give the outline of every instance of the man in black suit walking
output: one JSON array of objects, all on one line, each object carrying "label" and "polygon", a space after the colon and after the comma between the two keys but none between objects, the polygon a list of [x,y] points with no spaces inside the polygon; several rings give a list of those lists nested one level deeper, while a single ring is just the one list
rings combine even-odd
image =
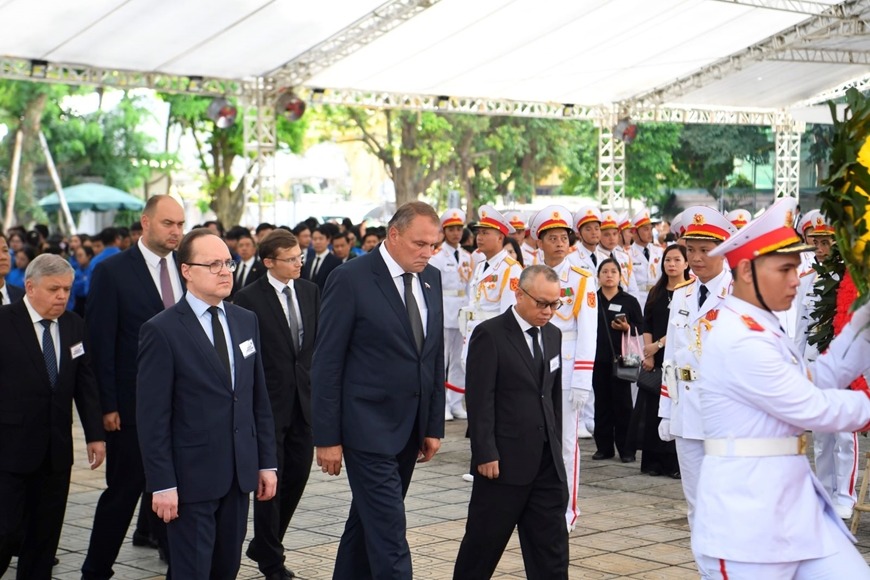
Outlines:
[{"label": "man in black suit walking", "polygon": [[0,305],[10,304],[21,300],[26,292],[22,289],[5,283],[5,277],[9,274],[11,267],[11,256],[9,252],[8,242],[5,235],[0,232]]},{"label": "man in black suit walking", "polygon": [[295,575],[284,566],[283,538],[308,481],[313,455],[311,427],[311,399],[310,370],[316,335],[320,303],[320,290],[314,283],[299,278],[303,259],[296,237],[287,230],[273,230],[259,245],[260,262],[268,269],[267,274],[235,294],[234,304],[255,312],[259,322],[264,370],[275,426],[279,486],[275,499],[254,503],[254,535],[246,554],[257,563],[267,580],[284,580]]},{"label": "man in black suit walking", "polygon": [[[75,400],[87,442],[88,459],[93,470],[99,467],[105,456],[105,435],[102,424],[97,385],[91,368],[84,323],[79,316],[65,310],[74,278],[72,267],[61,256],[46,254],[33,259],[25,273],[26,298],[0,310],[0,389],[0,577],[7,569],[13,552],[19,552],[17,580],[49,580],[64,518],[73,459],[72,404]],[[23,545],[19,532],[24,529]]]},{"label": "man in black suit walking", "polygon": [[522,273],[516,293],[516,305],[495,318],[480,324],[472,334],[469,345],[466,400],[472,452],[472,466],[476,469],[466,528],[454,570],[454,580],[475,580],[491,578],[514,528],[518,527],[526,574],[530,580],[555,580],[568,578],[568,536],[564,518],[568,497],[565,469],[561,454],[561,332],[548,321],[561,304],[559,276],[546,265],[527,267]]},{"label": "man in black suit walking", "polygon": [[330,273],[336,268],[342,264],[342,261],[329,251],[329,245],[331,240],[329,227],[325,225],[320,225],[311,235],[311,251],[307,257],[301,273],[302,278],[309,280],[317,284],[319,288],[323,291]]},{"label": "man in black suit walking", "polygon": [[266,268],[257,255],[257,247],[254,241],[253,237],[247,229],[241,228],[237,233],[236,251],[238,252],[239,259],[234,277],[233,289],[231,298],[244,287],[253,283],[266,273]]},{"label": "man in black suit walking", "polygon": [[[114,574],[112,569],[145,486],[145,480],[136,427],[137,357],[140,326],[153,316],[176,303],[183,294],[183,284],[173,252],[181,239],[185,219],[183,208],[172,197],[160,195],[149,198],[141,217],[143,235],[136,244],[125,251],[104,261],[95,269],[88,297],[86,314],[103,414],[103,424],[108,433],[107,450],[106,489],[98,500],[87,556],[82,566],[83,580],[107,580]],[[151,531],[165,544],[165,528],[150,511]]]},{"label": "man in black suit walking", "polygon": [[325,290],[312,369],[312,419],[317,462],[325,474],[338,475],[344,457],[353,498],[346,526],[339,545],[333,578],[337,580],[392,579],[411,580],[412,570],[403,500],[416,463],[430,460],[439,449],[444,430],[444,383],[443,306],[439,271],[428,263],[440,234],[440,217],[424,202],[411,202],[400,207],[390,221],[387,239],[380,247],[333,270]]},{"label": "man in black suit walking", "polygon": [[253,313],[224,301],[232,290],[232,273],[236,266],[224,241],[203,227],[189,232],[179,245],[178,258],[188,291],[178,303],[141,325],[138,382],[144,387],[137,391],[137,427],[146,477],[146,490],[153,494],[152,506],[158,517],[166,522],[172,575],[184,580],[234,580],[238,575],[251,494],[255,489],[260,502],[273,498],[277,485],[274,425],[263,370],[258,320]]}]

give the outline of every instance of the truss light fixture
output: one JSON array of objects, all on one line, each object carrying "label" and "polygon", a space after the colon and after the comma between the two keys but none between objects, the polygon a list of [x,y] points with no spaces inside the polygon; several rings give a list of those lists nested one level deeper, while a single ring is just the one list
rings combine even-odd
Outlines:
[{"label": "truss light fixture", "polygon": [[196,93],[201,92],[203,85],[203,76],[189,76],[188,78],[189,82],[187,87],[189,92]]},{"label": "truss light fixture", "polygon": [[279,95],[276,102],[276,114],[283,116],[291,122],[296,121],[302,117],[306,109],[306,103],[296,95],[292,89],[283,89]]},{"label": "truss light fixture", "polygon": [[30,61],[31,68],[30,71],[30,76],[33,78],[39,78],[44,79],[47,77],[49,64],[47,61],[35,59]]},{"label": "truss light fixture", "polygon": [[236,107],[231,104],[226,98],[215,98],[210,104],[207,111],[208,118],[214,121],[216,127],[220,129],[227,129],[235,124],[238,111]]},{"label": "truss light fixture", "polygon": [[448,109],[450,105],[450,97],[442,95],[437,97],[436,102],[436,109]]}]

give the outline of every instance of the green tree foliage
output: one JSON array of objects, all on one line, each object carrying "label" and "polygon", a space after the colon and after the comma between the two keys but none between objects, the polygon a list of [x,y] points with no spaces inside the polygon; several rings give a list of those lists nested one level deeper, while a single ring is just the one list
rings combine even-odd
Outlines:
[{"label": "green tree foliage", "polygon": [[626,197],[642,200],[649,206],[655,205],[661,208],[665,206],[673,188],[678,186],[684,179],[675,166],[674,156],[680,146],[680,138],[683,127],[681,125],[666,123],[651,123],[640,125],[636,140],[626,146]]},{"label": "green tree foliage", "polygon": [[675,167],[685,175],[685,185],[691,187],[703,187],[717,200],[734,170],[734,159],[743,159],[756,163],[767,163],[773,147],[768,129],[756,126],[700,125],[684,125],[680,138],[680,148],[674,154]]},{"label": "green tree foliage", "polygon": [[575,137],[572,143],[572,154],[567,161],[565,168],[565,178],[561,187],[561,193],[568,195],[578,195],[586,197],[596,197],[598,192],[598,136],[599,130],[590,121],[575,122],[574,133]]},{"label": "green tree foliage", "polygon": [[[234,125],[226,129],[218,129],[206,113],[213,98],[187,95],[159,94],[161,98],[170,104],[169,123],[167,131],[174,126],[191,135],[195,141],[201,170],[205,176],[209,206],[226,226],[238,224],[244,211],[245,202],[244,187],[245,175],[233,175],[233,161],[244,153],[243,114],[241,107]],[[294,152],[301,150],[306,127],[306,118],[291,123],[280,116],[277,123],[277,137],[279,146],[285,147]],[[249,159],[246,165],[246,172],[256,171],[256,165]]]}]

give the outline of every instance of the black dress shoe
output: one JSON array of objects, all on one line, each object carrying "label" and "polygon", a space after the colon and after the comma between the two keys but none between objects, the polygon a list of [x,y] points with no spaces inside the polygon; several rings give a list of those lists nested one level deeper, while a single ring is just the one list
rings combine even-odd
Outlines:
[{"label": "black dress shoe", "polygon": [[133,546],[140,547],[146,547],[156,549],[158,548],[158,544],[157,540],[147,533],[143,532],[137,530],[133,532],[132,541]]},{"label": "black dress shoe", "polygon": [[620,458],[622,463],[631,463],[636,461],[636,460],[635,456],[631,455],[633,456],[621,456]]},{"label": "black dress shoe", "polygon": [[681,475],[680,471],[676,471],[672,473],[671,472],[670,477],[673,479],[679,480],[681,479]]},{"label": "black dress shoe", "polygon": [[653,470],[649,470],[645,473],[650,476],[655,477],[662,475],[663,474],[659,471],[654,469]]},{"label": "black dress shoe", "polygon": [[53,567],[59,565],[59,559],[56,557],[54,557],[53,560]]},{"label": "black dress shoe", "polygon": [[606,454],[600,451],[597,451],[593,454],[592,459],[595,460],[602,460],[609,459],[614,457],[614,454]]},{"label": "black dress shoe", "polygon": [[265,580],[289,580],[295,578],[296,576],[294,572],[285,567],[281,570],[270,574],[265,575]]}]

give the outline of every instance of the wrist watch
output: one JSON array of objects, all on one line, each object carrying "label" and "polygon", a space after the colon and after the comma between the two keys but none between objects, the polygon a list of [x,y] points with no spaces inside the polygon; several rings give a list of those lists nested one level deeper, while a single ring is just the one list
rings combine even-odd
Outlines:
[{"label": "wrist watch", "polygon": [[661,340],[658,340],[656,343],[659,349],[663,349],[664,347],[664,346]]}]

